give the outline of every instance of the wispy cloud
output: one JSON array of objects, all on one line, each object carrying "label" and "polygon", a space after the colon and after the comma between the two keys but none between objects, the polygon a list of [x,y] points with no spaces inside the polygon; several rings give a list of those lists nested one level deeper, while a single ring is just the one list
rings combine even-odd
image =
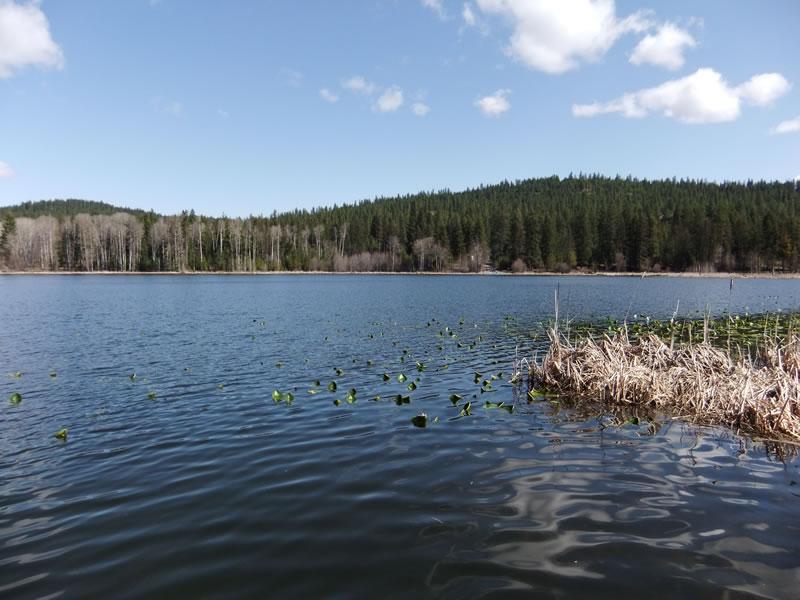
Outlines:
[{"label": "wispy cloud", "polygon": [[220,118],[224,119],[228,119],[230,117],[230,113],[227,111],[223,109],[217,109],[217,114]]},{"label": "wispy cloud", "polygon": [[39,0],[21,4],[8,0],[0,0],[0,79],[10,78],[17,70],[30,66],[62,68],[64,63],[63,51],[52,39],[47,18],[41,9]]},{"label": "wispy cloud", "polygon": [[297,70],[289,68],[284,68],[282,71],[285,78],[286,84],[291,87],[295,87],[297,88],[302,87],[305,79],[305,77],[303,73]]},{"label": "wispy cloud", "polygon": [[772,133],[777,134],[800,133],[800,116],[796,117],[796,118],[780,122],[777,126],[773,128]]},{"label": "wispy cloud", "polygon": [[693,124],[714,123],[732,121],[740,118],[742,101],[755,106],[767,106],[790,89],[790,83],[779,73],[759,74],[737,87],[730,86],[719,73],[709,68],[703,68],[684,78],[668,81],[658,86],[626,94],[609,102],[573,105],[572,112],[575,117],[592,117],[602,114],[619,113],[628,118],[642,118],[654,112],[684,123]]},{"label": "wispy cloud", "polygon": [[176,100],[166,100],[160,97],[157,97],[152,99],[152,105],[155,111],[162,114],[177,118],[181,118],[184,113],[184,108],[182,103]]},{"label": "wispy cloud", "polygon": [[422,102],[416,102],[412,104],[411,109],[414,115],[418,117],[423,117],[427,115],[430,111],[430,107],[426,104]]},{"label": "wispy cloud", "polygon": [[422,5],[436,13],[439,18],[443,20],[447,18],[446,12],[445,12],[443,4],[443,0],[421,0]]},{"label": "wispy cloud", "polygon": [[472,27],[476,25],[477,21],[476,17],[472,8],[469,3],[464,3],[462,11],[462,18],[464,22],[468,27]]},{"label": "wispy cloud", "polygon": [[382,93],[377,100],[373,108],[377,111],[383,113],[395,112],[404,104],[404,98],[402,90],[396,86],[392,86]]},{"label": "wispy cloud", "polygon": [[331,91],[327,88],[322,88],[319,92],[320,96],[327,102],[331,103],[335,103],[339,101],[339,96]]},{"label": "wispy cloud", "polygon": [[476,101],[476,105],[487,117],[498,117],[510,110],[511,106],[508,97],[512,91],[508,89],[499,89],[494,94],[486,96]]},{"label": "wispy cloud", "polygon": [[369,95],[374,94],[378,87],[373,83],[369,82],[360,76],[354,76],[341,82],[341,87],[349,91]]},{"label": "wispy cloud", "polygon": [[14,170],[6,162],[0,161],[0,179],[5,178],[12,178],[15,174]]}]

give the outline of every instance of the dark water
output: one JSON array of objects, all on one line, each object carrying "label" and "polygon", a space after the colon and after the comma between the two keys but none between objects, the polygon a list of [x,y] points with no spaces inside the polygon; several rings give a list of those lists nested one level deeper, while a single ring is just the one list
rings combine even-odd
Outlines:
[{"label": "dark water", "polygon": [[[1,277],[0,286],[0,598],[382,598],[575,597],[797,598],[800,573],[800,476],[797,459],[777,457],[762,445],[721,430],[668,421],[652,436],[645,427],[615,426],[609,415],[585,416],[548,401],[529,404],[507,383],[516,351],[528,357],[541,345],[541,323],[553,317],[553,291],[558,283],[563,317],[665,316],[700,312],[797,310],[800,306],[800,282],[740,280],[730,292],[728,280],[587,278],[274,276],[265,277]],[[472,416],[460,418],[448,399],[454,392],[473,402]],[[504,374],[485,395],[474,382],[474,372]],[[515,413],[484,409],[485,399],[518,403]],[[291,405],[271,399],[275,389],[296,395]],[[423,410],[430,426],[419,430],[409,420]],[[395,406],[397,393],[409,394],[411,404]],[[65,444],[53,436],[61,427],[70,430]],[[358,391],[355,405],[343,400],[351,387]],[[14,391],[24,397],[16,407],[7,400]],[[410,393],[405,386],[418,377],[418,389]],[[334,379],[339,385],[335,395],[325,388]],[[318,378],[322,392],[308,394]]]}]

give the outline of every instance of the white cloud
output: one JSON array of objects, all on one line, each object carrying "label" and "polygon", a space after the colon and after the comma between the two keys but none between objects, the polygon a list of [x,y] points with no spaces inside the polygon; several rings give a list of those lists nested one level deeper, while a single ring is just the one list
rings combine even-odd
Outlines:
[{"label": "white cloud", "polygon": [[511,106],[508,100],[511,90],[505,89],[500,89],[493,94],[479,99],[475,104],[486,116],[493,117],[497,117],[508,111]]},{"label": "white cloud", "polygon": [[438,15],[440,19],[445,19],[446,15],[443,4],[443,0],[421,0],[422,5],[427,8],[433,11]]},{"label": "white cloud", "polygon": [[16,174],[11,167],[6,163],[0,160],[0,178],[8,178],[12,177]]},{"label": "white cloud", "polygon": [[339,100],[339,96],[327,88],[322,88],[319,92],[320,96],[326,101],[330,103],[335,103]]},{"label": "white cloud", "polygon": [[742,101],[759,106],[767,105],[789,90],[789,83],[778,73],[757,75],[738,87],[732,87],[713,69],[703,68],[684,78],[668,81],[658,86],[626,94],[609,102],[573,105],[572,112],[575,117],[592,117],[600,114],[619,113],[628,118],[640,118],[652,113],[659,113],[683,123],[696,124],[735,121],[741,114]]},{"label": "white cloud", "polygon": [[390,112],[394,112],[400,108],[404,103],[404,99],[402,90],[396,86],[392,86],[382,93],[373,107],[376,111],[384,113]]},{"label": "white cloud", "polygon": [[218,108],[217,113],[219,117],[224,119],[228,119],[230,116],[229,112],[223,109],[219,109]]},{"label": "white cloud", "polygon": [[463,7],[462,13],[462,17],[464,22],[467,26],[472,27],[476,25],[476,18],[471,6],[466,2]]},{"label": "white cloud", "polygon": [[48,20],[40,8],[38,0],[22,4],[7,0],[0,0],[0,79],[10,78],[16,70],[31,66],[62,68],[64,61],[62,50],[51,37]]},{"label": "white cloud", "polygon": [[670,23],[664,23],[656,33],[645,36],[637,45],[630,58],[630,62],[635,65],[649,64],[662,67],[671,70],[676,70],[684,65],[684,49],[696,47],[696,42],[689,32]]},{"label": "white cloud", "polygon": [[772,133],[777,134],[797,133],[800,132],[800,115],[798,117],[780,122],[772,131]]},{"label": "white cloud", "polygon": [[528,66],[552,74],[562,73],[578,67],[581,62],[600,60],[621,35],[631,32],[643,32],[652,25],[641,11],[621,19],[617,17],[614,0],[476,0],[477,5],[484,13],[501,15],[510,21],[514,29],[506,50],[508,54]]},{"label": "white cloud", "polygon": [[159,113],[178,118],[182,117],[184,113],[183,106],[181,102],[174,100],[169,101],[159,97],[155,97],[152,101],[153,108]]},{"label": "white cloud", "polygon": [[430,111],[430,107],[422,102],[416,102],[412,105],[411,109],[414,115],[419,117],[423,117],[427,115]]},{"label": "white cloud", "polygon": [[378,88],[373,83],[366,81],[362,76],[354,76],[349,79],[342,81],[341,84],[344,89],[355,92],[370,95],[374,93]]},{"label": "white cloud", "polygon": [[737,92],[742,96],[742,98],[757,106],[766,106],[774,102],[774,100],[783,95],[789,90],[790,86],[789,82],[780,74],[776,73],[768,73],[755,76],[737,88]]}]

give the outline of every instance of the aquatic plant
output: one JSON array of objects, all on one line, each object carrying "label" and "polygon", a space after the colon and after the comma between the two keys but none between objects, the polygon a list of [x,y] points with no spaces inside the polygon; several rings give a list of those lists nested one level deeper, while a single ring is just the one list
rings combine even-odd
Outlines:
[{"label": "aquatic plant", "polygon": [[784,338],[776,336],[764,340],[757,355],[730,352],[714,346],[709,341],[678,343],[673,339],[668,342],[652,332],[632,340],[624,330],[611,336],[603,335],[598,341],[591,335],[572,343],[554,328],[549,331],[550,348],[540,363],[534,362],[530,370],[530,390],[539,389],[573,398],[583,398],[657,410],[702,424],[727,426],[743,432],[775,439],[789,439],[800,442],[800,336],[793,333]]},{"label": "aquatic plant", "polygon": [[428,418],[426,413],[422,412],[411,419],[412,424],[416,427],[421,428],[425,428],[428,422]]},{"label": "aquatic plant", "polygon": [[17,392],[13,392],[10,396],[9,400],[12,405],[16,405],[20,404],[22,400],[22,396],[21,394]]}]

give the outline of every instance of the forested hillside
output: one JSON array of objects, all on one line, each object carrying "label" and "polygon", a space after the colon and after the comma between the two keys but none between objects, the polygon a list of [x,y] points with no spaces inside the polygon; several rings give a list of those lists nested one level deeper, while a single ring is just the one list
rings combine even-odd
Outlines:
[{"label": "forested hillside", "polygon": [[15,217],[30,217],[35,218],[40,216],[71,217],[81,214],[98,215],[109,215],[119,212],[126,212],[139,215],[143,215],[145,211],[137,209],[121,208],[107,203],[80,199],[68,199],[66,200],[45,200],[34,202],[25,202],[16,206],[0,207],[0,215],[9,214]]},{"label": "forested hillside", "polygon": [[594,176],[536,179],[498,184],[455,193],[448,191],[366,201],[353,205],[246,218],[208,218],[188,212],[175,216],[162,216],[151,212],[121,211],[107,204],[81,201],[50,201],[0,209],[0,267],[17,270],[212,271],[319,270],[348,271],[476,271],[488,268],[504,270],[715,271],[800,270],[800,185],[792,182],[711,183],[680,180],[651,181]]}]

